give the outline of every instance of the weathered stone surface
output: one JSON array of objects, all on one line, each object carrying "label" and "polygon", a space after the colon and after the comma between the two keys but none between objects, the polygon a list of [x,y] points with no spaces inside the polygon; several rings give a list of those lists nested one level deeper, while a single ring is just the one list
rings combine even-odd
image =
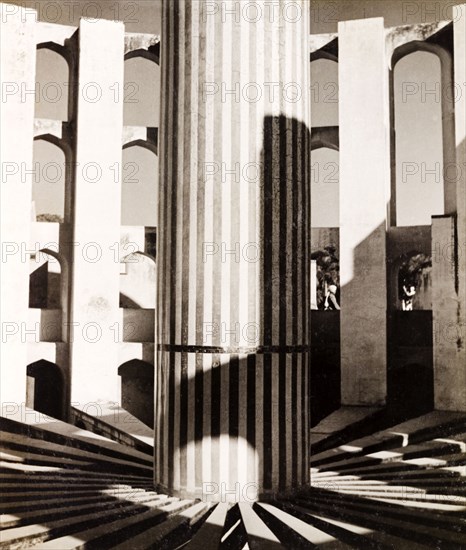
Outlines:
[{"label": "weathered stone surface", "polygon": [[387,361],[386,336],[386,213],[390,184],[389,179],[390,169],[388,79],[385,52],[385,32],[382,18],[344,22],[339,25],[340,196],[341,344],[341,389],[342,403],[346,405],[380,405],[385,402]]},{"label": "weathered stone surface", "polygon": [[[115,374],[118,364],[118,344],[120,331],[119,288],[120,264],[115,252],[119,244],[121,209],[121,164],[122,152],[121,139],[123,128],[123,101],[116,102],[111,87],[123,81],[124,28],[122,24],[105,21],[89,22],[82,19],[79,31],[79,61],[75,180],[73,237],[74,247],[72,267],[71,320],[74,324],[74,337],[71,346],[72,401],[81,406],[98,398],[119,401],[119,379]],[[96,89],[101,91],[100,99],[95,100]],[[119,180],[115,184],[115,173]]]},{"label": "weathered stone surface", "polygon": [[27,351],[25,333],[28,329],[29,261],[28,255],[30,236],[30,218],[32,195],[33,135],[35,62],[34,17],[25,18],[25,8],[0,3],[0,29],[1,44],[0,51],[2,100],[0,104],[0,147],[2,176],[0,201],[2,230],[1,290],[2,328],[0,395],[1,401],[6,407],[9,402],[14,407],[24,402],[26,394],[26,371]]}]

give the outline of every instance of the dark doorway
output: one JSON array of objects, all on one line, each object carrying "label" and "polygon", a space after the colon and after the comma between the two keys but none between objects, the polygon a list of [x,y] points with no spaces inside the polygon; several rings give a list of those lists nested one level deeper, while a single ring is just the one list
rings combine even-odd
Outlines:
[{"label": "dark doorway", "polygon": [[27,377],[26,406],[46,415],[60,420],[64,419],[63,409],[64,395],[64,382],[62,373],[57,365],[45,360],[40,360],[27,366]]},{"label": "dark doorway", "polygon": [[411,311],[391,311],[388,317],[388,370],[387,377],[388,405],[392,413],[398,418],[403,419],[416,416],[432,410],[434,406],[433,355],[433,332],[432,311],[426,310],[415,310]]},{"label": "dark doorway", "polygon": [[398,368],[393,369],[390,374],[389,385],[389,407],[396,416],[400,415],[400,419],[405,419],[417,416],[432,411],[434,407],[433,370],[431,366],[424,365],[417,363],[411,363]]},{"label": "dark doorway", "polygon": [[118,373],[121,377],[121,390],[122,408],[140,420],[149,427],[153,428],[154,424],[154,365],[141,360],[133,359],[121,365],[118,369]]}]

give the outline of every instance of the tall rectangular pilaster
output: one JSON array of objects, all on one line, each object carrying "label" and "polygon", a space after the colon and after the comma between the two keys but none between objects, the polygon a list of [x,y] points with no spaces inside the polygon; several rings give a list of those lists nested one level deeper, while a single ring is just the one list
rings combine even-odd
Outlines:
[{"label": "tall rectangular pilaster", "polygon": [[454,216],[434,216],[432,220],[432,273],[433,333],[434,385],[434,403],[436,409],[445,410],[466,410],[466,371],[464,355],[464,316],[462,324],[460,315],[462,308],[458,298],[458,280],[457,259],[454,254],[456,237],[456,221]]},{"label": "tall rectangular pilaster", "polygon": [[35,59],[36,51],[34,32],[35,13],[18,6],[0,4],[0,55],[2,100],[0,104],[0,164],[2,173],[0,202],[2,251],[1,268],[1,312],[2,332],[0,393],[3,413],[7,414],[26,401],[26,386],[27,347],[25,341],[25,332],[27,328],[29,285],[29,259],[26,255],[29,243],[32,192],[33,132],[35,97]]},{"label": "tall rectangular pilaster", "polygon": [[116,249],[120,234],[121,200],[121,178],[116,177],[121,171],[123,112],[122,99],[115,96],[115,88],[122,90],[124,63],[124,24],[104,20],[94,21],[81,20],[79,31],[79,58],[77,104],[73,232],[73,258],[72,267],[71,318],[73,336],[71,340],[72,400],[78,407],[99,399],[117,401],[119,394],[117,370],[118,364],[118,347],[115,343],[119,333],[119,261]]},{"label": "tall rectangular pilaster", "polygon": [[384,404],[386,397],[387,344],[386,297],[386,217],[390,178],[388,72],[386,59],[384,23],[382,17],[339,23],[339,84],[340,150],[340,248],[341,298],[341,387],[342,403],[348,405],[369,405]]},{"label": "tall rectangular pilaster", "polygon": [[[466,96],[460,93],[455,99],[456,181],[456,216],[432,217],[432,268],[433,312],[434,401],[436,409],[466,411],[466,169]],[[466,82],[466,5],[453,6],[454,72],[453,80],[456,84]]]},{"label": "tall rectangular pilaster", "polygon": [[[437,409],[466,411],[466,98],[463,92],[455,100],[456,178],[456,217],[434,218],[432,224],[433,266],[432,274],[433,294],[434,346],[434,402]],[[461,85],[466,82],[466,4],[453,7],[454,69],[454,83]]]}]

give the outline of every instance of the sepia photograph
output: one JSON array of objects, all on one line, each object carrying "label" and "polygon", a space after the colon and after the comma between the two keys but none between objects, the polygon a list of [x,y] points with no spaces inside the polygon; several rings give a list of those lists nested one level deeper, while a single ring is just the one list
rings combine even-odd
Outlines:
[{"label": "sepia photograph", "polygon": [[0,0],[0,325],[0,550],[305,550],[466,550],[466,2],[455,0]]}]

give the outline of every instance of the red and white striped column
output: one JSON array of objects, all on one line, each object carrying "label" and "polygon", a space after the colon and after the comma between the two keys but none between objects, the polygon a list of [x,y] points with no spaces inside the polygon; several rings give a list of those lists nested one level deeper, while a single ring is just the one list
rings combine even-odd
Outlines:
[{"label": "red and white striped column", "polygon": [[254,500],[292,491],[309,481],[309,360],[310,356],[309,297],[310,190],[309,181],[309,0],[284,1],[279,3],[168,0],[163,3],[162,32],[162,101],[160,139],[160,186],[158,260],[158,297],[155,479],[158,486],[172,494],[228,501]]}]

